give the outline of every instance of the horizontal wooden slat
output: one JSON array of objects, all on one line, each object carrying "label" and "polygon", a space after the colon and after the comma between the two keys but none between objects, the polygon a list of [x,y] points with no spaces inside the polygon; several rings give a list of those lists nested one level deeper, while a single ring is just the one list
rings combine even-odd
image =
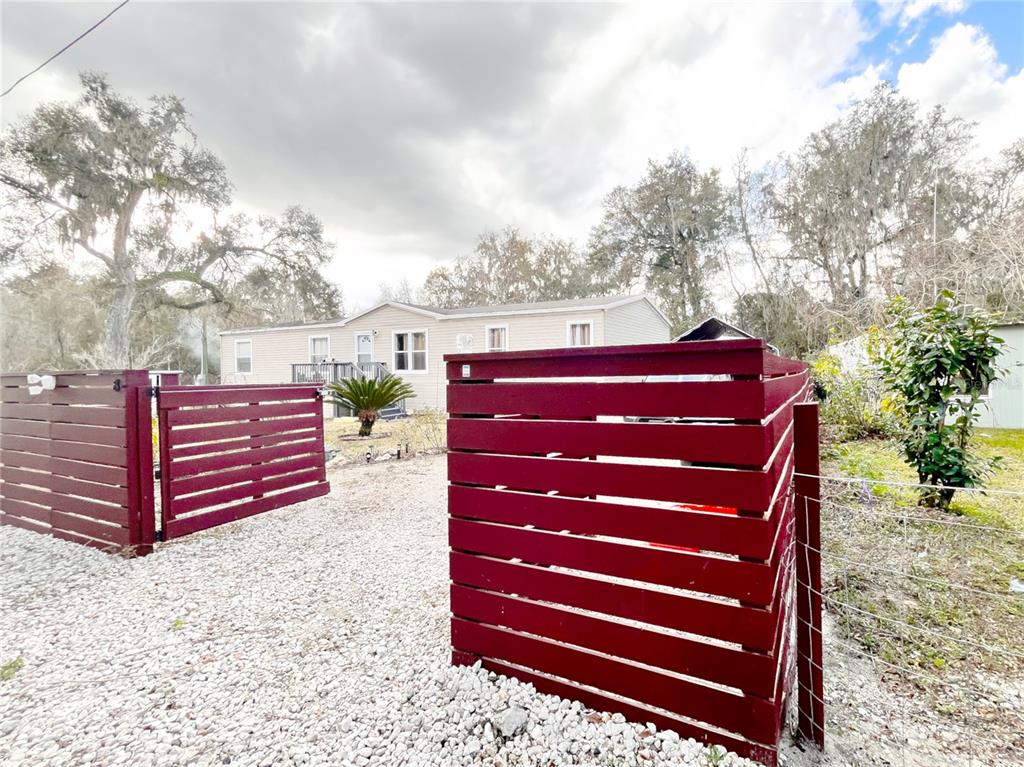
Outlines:
[{"label": "horizontal wooden slat", "polygon": [[51,529],[49,525],[40,522],[33,519],[14,515],[4,512],[0,507],[0,524],[7,525],[24,529],[41,534],[49,534]]},{"label": "horizontal wooden slat", "polygon": [[[126,443],[126,433],[123,427],[107,427],[13,419],[3,419],[0,423],[0,435],[16,435],[65,441],[123,447]],[[0,436],[0,442],[4,437]]]},{"label": "horizontal wooden slat", "polygon": [[124,506],[128,504],[128,488],[110,485],[70,478],[47,472],[33,471],[7,466],[0,466],[0,479],[11,483],[45,488],[62,493]]},{"label": "horizontal wooden slat", "polygon": [[226,503],[313,482],[323,481],[327,478],[325,468],[321,462],[320,466],[270,478],[172,499],[171,504],[171,512],[175,517],[201,509]]},{"label": "horizontal wooden slat", "polygon": [[187,494],[224,487],[234,484],[262,479],[303,469],[316,467],[325,464],[322,453],[313,453],[292,458],[254,466],[249,466],[210,474],[189,476],[170,482],[171,497],[179,497]]},{"label": "horizontal wooden slat", "polygon": [[[69,386],[77,386],[100,387],[112,389],[115,380],[122,380],[123,383],[127,383],[125,375],[126,371],[80,371],[76,372],[62,371],[33,371],[41,375],[54,375],[58,385]],[[27,373],[14,374],[6,373],[0,375],[0,386],[18,386],[27,385]]]},{"label": "horizontal wooden slat", "polygon": [[49,525],[51,510],[47,507],[34,504],[12,498],[0,497],[0,511],[10,515],[39,522],[39,523]]},{"label": "horizontal wooden slat", "polygon": [[13,450],[58,458],[63,458],[97,464],[112,466],[127,466],[126,450],[121,447],[58,441],[4,434],[0,438],[0,446],[6,450]]},{"label": "horizontal wooden slat", "polygon": [[93,538],[73,532],[56,528],[51,528],[50,533],[53,537],[98,549],[108,553],[114,553],[124,548],[122,545],[98,539]]},{"label": "horizontal wooden slat", "polygon": [[450,452],[448,456],[449,479],[453,482],[486,485],[503,485],[516,490],[556,491],[568,495],[600,495],[639,498],[650,500],[720,505],[757,511],[767,511],[774,482],[768,474],[755,470],[714,469],[691,467],[656,466],[571,459]]},{"label": "horizontal wooden slat", "polygon": [[[585,705],[596,710],[622,713],[629,721],[651,723],[662,730],[672,730],[684,738],[690,738],[709,745],[718,745],[756,762],[768,765],[775,764],[776,747],[755,743],[689,719],[645,706],[641,702],[608,693],[536,672],[494,659],[484,658],[482,662],[485,669],[532,684],[539,692],[579,701]],[[476,656],[455,652],[453,656],[463,655],[466,665],[476,661]]]},{"label": "horizontal wooden slat", "polygon": [[449,449],[486,451],[513,454],[547,453],[556,452],[572,455],[600,455],[666,459],[755,467],[763,467],[771,452],[768,427],[762,425],[642,423],[610,423],[602,422],[483,418],[479,419],[453,418],[447,421]]},{"label": "horizontal wooden slat", "polygon": [[504,558],[520,558],[534,564],[558,566],[738,599],[760,606],[770,604],[776,573],[767,565],[625,543],[575,536],[567,534],[449,518],[449,543],[453,549]]},{"label": "horizontal wooden slat", "polygon": [[54,510],[85,516],[119,525],[127,524],[128,511],[123,507],[105,504],[94,501],[40,488],[27,487],[3,481],[0,485],[0,496],[48,507]]},{"label": "horizontal wooden slat", "polygon": [[280,404],[271,404],[252,406],[223,406],[203,408],[167,410],[167,422],[172,427],[182,425],[220,423],[239,421],[252,421],[285,416],[311,415],[315,413],[322,414],[322,404],[313,400]]},{"label": "horizontal wooden slat", "polygon": [[453,584],[450,590],[452,612],[458,617],[536,635],[735,688],[766,698],[772,696],[776,676],[774,659],[766,655],[702,641],[585,614],[575,610],[547,605],[523,599]]},{"label": "horizontal wooden slat", "polygon": [[198,513],[192,516],[170,520],[166,526],[166,532],[169,537],[178,537],[281,507],[328,494],[330,488],[328,483],[323,482],[287,491],[255,500],[219,509],[206,513]]},{"label": "horizontal wooden slat", "polygon": [[9,450],[0,450],[0,462],[5,466],[33,469],[110,485],[127,486],[127,469],[122,466],[109,466]]},{"label": "horizontal wooden slat", "polygon": [[130,543],[130,532],[127,528],[116,525],[106,524],[95,520],[56,511],[51,514],[51,522],[52,532],[63,531],[124,547]]},{"label": "horizontal wooden slat", "polygon": [[279,418],[256,421],[249,421],[213,426],[182,427],[172,430],[173,450],[180,446],[212,441],[221,441],[244,437],[288,432],[323,427],[323,417],[321,413],[316,414],[287,418]]},{"label": "horizontal wooden slat", "polygon": [[657,507],[646,507],[513,491],[451,485],[449,489],[449,511],[450,515],[519,526],[532,525],[541,529],[624,538],[726,553],[756,559],[768,559],[774,540],[774,524],[768,519]]},{"label": "horizontal wooden slat", "polygon": [[809,375],[805,372],[769,379],[762,382],[764,387],[766,407],[770,413],[791,399],[807,385]]},{"label": "horizontal wooden slat", "polygon": [[286,444],[248,450],[226,453],[220,455],[174,461],[170,463],[168,476],[173,480],[207,472],[216,471],[312,453],[322,453],[322,439],[312,438]]},{"label": "horizontal wooden slat", "polygon": [[116,407],[124,407],[126,393],[124,389],[116,391],[111,387],[75,387],[59,386],[52,390],[43,390],[37,394],[31,394],[27,386],[21,387],[4,386],[0,390],[0,399],[5,403],[71,405],[94,405]]},{"label": "horizontal wooden slat", "polygon": [[766,351],[764,359],[764,374],[767,376],[783,375],[802,372],[808,369],[807,363],[794,359],[782,357]]},{"label": "horizontal wooden slat", "polygon": [[[664,344],[536,350],[513,352],[445,355],[447,376],[450,381],[596,376],[629,376],[695,374],[727,374],[745,376],[760,376],[764,366],[764,346],[762,341],[749,339],[729,341],[696,342],[685,344]],[[469,365],[468,376],[464,370],[464,365]]]},{"label": "horizontal wooden slat", "polygon": [[765,651],[772,649],[776,623],[768,610],[694,596],[612,582],[596,577],[560,571],[545,567],[496,559],[454,551],[449,554],[451,578],[456,582],[533,599],[576,607],[730,642]]},{"label": "horizontal wooden slat", "polygon": [[170,409],[184,407],[221,405],[228,404],[250,404],[302,400],[316,400],[319,387],[315,385],[307,385],[293,386],[286,385],[258,387],[252,386],[244,388],[230,388],[162,387],[159,396],[161,408]]},{"label": "horizontal wooden slat", "polygon": [[172,460],[187,458],[194,458],[241,450],[248,450],[312,438],[320,438],[320,431],[316,428],[296,432],[274,433],[221,441],[172,447],[169,451]]},{"label": "horizontal wooden slat", "polygon": [[606,383],[534,383],[452,384],[448,385],[448,412],[453,415],[484,415],[519,414],[551,418],[585,418],[599,416],[722,418],[745,420],[760,420],[774,409],[766,409],[762,381],[741,381]]},{"label": "horizontal wooden slat", "polygon": [[569,679],[623,696],[643,700],[654,706],[703,721],[760,742],[770,742],[774,736],[773,728],[774,714],[772,703],[762,698],[728,692],[613,658],[512,631],[454,618],[452,622],[452,644],[455,649],[505,661]]},{"label": "horizontal wooden slat", "polygon": [[125,425],[125,408],[50,405],[42,404],[0,404],[0,419],[23,419],[89,425],[121,427]]}]

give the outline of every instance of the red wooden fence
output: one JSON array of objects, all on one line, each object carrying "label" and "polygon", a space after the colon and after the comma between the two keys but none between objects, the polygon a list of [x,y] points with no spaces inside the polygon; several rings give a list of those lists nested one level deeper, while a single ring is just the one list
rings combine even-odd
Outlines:
[{"label": "red wooden fence", "polygon": [[158,391],[163,538],[170,539],[328,493],[323,438],[323,405],[318,384],[284,384],[278,385],[163,386]]},{"label": "red wooden fence", "polygon": [[673,730],[774,764],[788,686],[793,566],[793,405],[808,396],[806,365],[770,354],[759,340],[728,341],[447,356],[449,425],[449,525],[453,663],[471,664],[480,658],[490,669],[531,682],[540,689]]},{"label": "red wooden fence", "polygon": [[26,375],[0,375],[0,524],[12,525],[104,549],[132,548],[139,555],[150,551],[153,538],[153,481],[149,401],[145,393],[149,382],[146,370],[54,372],[56,388],[30,393]]}]

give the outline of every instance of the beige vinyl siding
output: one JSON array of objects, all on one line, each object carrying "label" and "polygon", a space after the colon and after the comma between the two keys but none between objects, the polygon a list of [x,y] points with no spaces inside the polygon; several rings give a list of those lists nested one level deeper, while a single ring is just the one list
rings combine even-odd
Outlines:
[{"label": "beige vinyl siding", "polygon": [[[355,361],[355,337],[357,333],[370,333],[373,338],[373,361],[380,362],[409,382],[418,396],[406,403],[409,409],[444,409],[446,378],[442,356],[459,351],[458,338],[463,335],[467,343],[461,351],[486,352],[486,327],[497,325],[507,326],[507,344],[510,351],[566,347],[569,322],[591,322],[593,345],[658,342],[668,340],[668,331],[664,322],[645,300],[608,310],[594,309],[570,311],[549,310],[533,313],[488,314],[475,317],[438,318],[407,308],[385,305],[342,326],[311,328],[307,327],[261,330],[247,333],[227,333],[221,336],[221,360],[222,380],[226,383],[278,383],[291,381],[291,364],[309,362],[309,336],[329,335],[331,358],[342,363]],[[427,332],[427,371],[394,371],[394,336],[396,332]],[[234,340],[251,340],[253,374],[235,373]],[[616,332],[609,337],[608,323],[616,324]]]},{"label": "beige vinyl siding", "polygon": [[395,371],[411,384],[417,396],[406,403],[409,409],[444,409],[446,380],[443,355],[457,352],[459,335],[472,337],[471,346],[463,351],[482,352],[486,350],[486,327],[493,325],[508,325],[508,350],[562,347],[566,345],[566,323],[570,318],[574,321],[593,321],[594,345],[602,344],[604,323],[603,312],[599,310],[582,312],[549,312],[534,314],[491,315],[469,318],[437,319],[396,307],[385,306],[353,321],[339,330],[347,337],[339,348],[344,349],[347,357],[332,352],[337,359],[348,360],[354,353],[354,333],[378,331],[374,339],[373,359],[386,364],[394,372],[394,333],[427,331],[427,369],[425,373],[410,371]]},{"label": "beige vinyl siding", "polygon": [[665,343],[671,340],[668,324],[647,300],[632,302],[621,306],[609,308],[606,312],[605,344],[610,345]]},{"label": "beige vinyl siding", "polygon": [[[306,363],[310,362],[309,337],[327,335],[330,339],[330,356],[339,359],[336,349],[338,343],[339,327],[326,328],[287,328],[255,331],[250,333],[226,334],[221,336],[220,362],[221,378],[222,383],[282,383],[291,381],[291,364],[296,363]],[[252,374],[235,372],[235,345],[236,341],[252,341]]]}]

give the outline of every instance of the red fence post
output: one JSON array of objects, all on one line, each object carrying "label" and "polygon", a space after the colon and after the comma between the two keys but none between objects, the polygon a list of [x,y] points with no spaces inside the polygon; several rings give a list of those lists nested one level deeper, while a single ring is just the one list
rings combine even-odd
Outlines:
[{"label": "red fence post", "polygon": [[136,556],[151,553],[155,535],[153,472],[151,405],[148,393],[149,375],[147,370],[125,370],[122,383],[125,388],[125,415],[127,478],[128,484],[130,541]]},{"label": "red fence post", "polygon": [[794,452],[797,549],[796,553],[797,583],[796,593],[798,622],[797,629],[798,731],[806,739],[813,742],[821,749],[824,745],[824,719],[821,550],[820,517],[820,457],[818,403],[803,403],[794,405]]}]

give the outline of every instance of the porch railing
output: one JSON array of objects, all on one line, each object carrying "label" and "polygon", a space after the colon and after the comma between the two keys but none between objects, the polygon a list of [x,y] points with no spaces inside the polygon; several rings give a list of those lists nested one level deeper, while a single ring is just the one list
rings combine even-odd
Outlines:
[{"label": "porch railing", "polygon": [[389,373],[387,366],[379,362],[357,363],[348,362],[326,361],[328,362],[292,364],[292,383],[310,383],[320,381],[331,383],[347,378],[356,377],[370,377],[379,380]]},{"label": "porch railing", "polygon": [[[292,383],[310,383],[323,381],[326,385],[343,379],[355,377],[372,378],[376,380],[380,380],[391,372],[385,364],[380,362],[367,362],[361,363],[330,361],[316,363],[298,363],[292,365]],[[384,417],[398,415],[405,412],[405,400],[383,412]],[[341,415],[343,408],[335,406],[335,416]]]}]

